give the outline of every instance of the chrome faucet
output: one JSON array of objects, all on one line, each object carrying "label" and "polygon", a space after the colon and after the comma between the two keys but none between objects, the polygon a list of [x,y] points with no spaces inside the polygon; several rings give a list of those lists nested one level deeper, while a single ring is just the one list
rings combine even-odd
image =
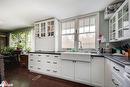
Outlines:
[{"label": "chrome faucet", "polygon": [[79,41],[80,47],[81,50],[82,48],[82,43],[83,42]]}]

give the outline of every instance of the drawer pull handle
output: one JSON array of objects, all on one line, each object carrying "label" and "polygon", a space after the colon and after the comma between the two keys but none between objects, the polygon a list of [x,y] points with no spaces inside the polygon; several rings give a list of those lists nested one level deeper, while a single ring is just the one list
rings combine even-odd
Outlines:
[{"label": "drawer pull handle", "polygon": [[38,62],[41,62],[39,59]]},{"label": "drawer pull handle", "polygon": [[48,68],[47,71],[50,71]]},{"label": "drawer pull handle", "polygon": [[50,61],[47,61],[47,63],[50,63]]},{"label": "drawer pull handle", "polygon": [[113,84],[114,84],[118,87],[119,87],[119,84],[114,81],[116,80],[112,79]]},{"label": "drawer pull handle", "polygon": [[58,71],[53,70],[53,72],[57,73],[56,72]]},{"label": "drawer pull handle", "polygon": [[40,56],[42,55],[37,55]]},{"label": "drawer pull handle", "polygon": [[57,64],[57,62],[53,62],[53,64]]},{"label": "drawer pull handle", "polygon": [[46,57],[49,57],[49,55],[46,55]]},{"label": "drawer pull handle", "polygon": [[37,68],[40,70],[42,68]]},{"label": "drawer pull handle", "polygon": [[120,70],[115,67],[112,68],[119,72]]},{"label": "drawer pull handle", "polygon": [[55,56],[53,57],[57,57],[59,56]]},{"label": "drawer pull handle", "polygon": [[33,68],[33,66],[30,66],[30,68]]},{"label": "drawer pull handle", "polygon": [[30,61],[33,61],[33,59],[30,59]]},{"label": "drawer pull handle", "polygon": [[30,56],[33,56],[33,54],[30,54]]}]

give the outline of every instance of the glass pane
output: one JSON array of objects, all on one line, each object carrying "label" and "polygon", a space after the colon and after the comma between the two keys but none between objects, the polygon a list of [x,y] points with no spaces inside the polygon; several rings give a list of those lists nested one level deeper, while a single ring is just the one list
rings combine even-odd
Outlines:
[{"label": "glass pane", "polygon": [[118,13],[118,20],[121,16],[122,18],[122,8]]},{"label": "glass pane", "polygon": [[121,29],[122,27],[122,17],[119,21],[118,19],[118,29]]},{"label": "glass pane", "polygon": [[62,23],[62,34],[73,34],[75,32],[75,28],[74,21],[72,21],[68,22]]},{"label": "glass pane", "polygon": [[85,26],[89,26],[89,18],[85,18],[84,21],[85,21],[84,24]]},{"label": "glass pane", "polygon": [[90,20],[90,26],[96,25],[95,24],[95,17],[91,17]]},{"label": "glass pane", "polygon": [[95,48],[95,33],[90,33],[88,34],[89,36],[89,48]]},{"label": "glass pane", "polygon": [[91,26],[90,27],[90,32],[95,32],[95,25]]},{"label": "glass pane", "polygon": [[126,14],[128,11],[128,2],[123,8],[123,14]]},{"label": "glass pane", "polygon": [[84,31],[84,27],[80,27],[79,29],[79,33],[83,33]]},{"label": "glass pane", "polygon": [[62,48],[74,48],[74,35],[63,35],[62,38]]},{"label": "glass pane", "polygon": [[114,24],[116,19],[115,18],[115,15],[112,20],[112,21]]},{"label": "glass pane", "polygon": [[129,26],[129,14],[128,13],[124,15],[123,20],[123,26],[124,28]]},{"label": "glass pane", "polygon": [[95,33],[88,33],[86,34],[79,34],[79,40],[80,44],[79,42],[79,48],[82,48],[80,47],[85,48],[95,48]]},{"label": "glass pane", "polygon": [[85,32],[89,32],[89,26],[85,26]]}]

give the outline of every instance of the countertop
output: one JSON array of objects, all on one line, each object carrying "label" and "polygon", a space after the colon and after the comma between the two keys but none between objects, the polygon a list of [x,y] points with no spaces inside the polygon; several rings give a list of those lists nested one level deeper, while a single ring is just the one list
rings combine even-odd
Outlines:
[{"label": "countertop", "polygon": [[62,52],[48,51],[43,51],[41,52],[29,52],[32,53],[45,54],[52,54],[56,55],[67,54],[78,54],[82,55],[80,54],[85,55],[91,55],[91,57],[99,57],[103,58],[103,57],[108,59],[124,67],[126,65],[130,65],[130,60],[127,59],[129,58],[122,56],[116,56],[109,53],[102,53],[104,54],[98,53],[84,53],[80,52],[82,53],[78,52]]},{"label": "countertop", "polygon": [[42,52],[38,51],[40,52],[28,52],[30,53],[43,54],[52,54],[57,55],[61,55],[61,53],[60,52],[50,51],[40,51]]}]

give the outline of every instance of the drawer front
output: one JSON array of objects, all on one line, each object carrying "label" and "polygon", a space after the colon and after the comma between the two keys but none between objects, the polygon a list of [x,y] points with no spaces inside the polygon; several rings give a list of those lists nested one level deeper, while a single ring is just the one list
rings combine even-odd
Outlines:
[{"label": "drawer front", "polygon": [[113,62],[110,64],[112,64],[111,69],[112,67],[112,72],[116,74],[121,76],[122,78],[123,76],[123,74],[125,70],[124,69],[124,68],[117,64]]},{"label": "drawer front", "polygon": [[89,55],[76,55],[74,56],[75,60],[80,61],[92,62],[91,61],[91,56]]},{"label": "drawer front", "polygon": [[30,70],[31,70],[35,71],[36,69],[37,68],[33,65],[29,65],[28,68]]},{"label": "drawer front", "polygon": [[124,87],[123,84],[124,86],[123,82],[123,78],[122,78],[114,73],[112,75],[112,87]]},{"label": "drawer front", "polygon": [[62,54],[61,57],[61,59],[71,60],[75,60],[75,59],[72,54]]},{"label": "drawer front", "polygon": [[59,55],[52,55],[53,57],[53,59],[60,59],[61,56]]}]

